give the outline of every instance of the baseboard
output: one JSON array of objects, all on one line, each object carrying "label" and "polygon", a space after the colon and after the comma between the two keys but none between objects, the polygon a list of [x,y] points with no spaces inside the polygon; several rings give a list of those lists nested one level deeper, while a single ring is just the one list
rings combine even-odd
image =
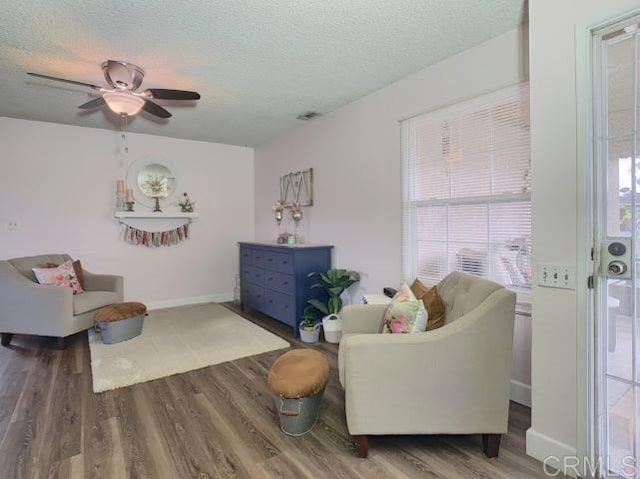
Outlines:
[{"label": "baseboard", "polygon": [[511,390],[510,394],[511,400],[515,402],[526,406],[531,407],[531,387],[530,385],[511,379]]},{"label": "baseboard", "polygon": [[[566,469],[562,472],[572,477],[578,477],[573,467],[563,468],[563,457],[575,458],[577,455],[577,449],[538,432],[531,428],[526,432],[526,453],[530,456],[538,460],[552,468],[559,470]],[[568,464],[573,464],[570,460]]]},{"label": "baseboard", "polygon": [[158,301],[154,301],[145,303],[148,310],[162,309],[167,308],[180,306],[206,303],[213,302],[221,302],[232,301],[235,295],[231,292],[229,293],[220,293],[195,297],[182,298]]}]

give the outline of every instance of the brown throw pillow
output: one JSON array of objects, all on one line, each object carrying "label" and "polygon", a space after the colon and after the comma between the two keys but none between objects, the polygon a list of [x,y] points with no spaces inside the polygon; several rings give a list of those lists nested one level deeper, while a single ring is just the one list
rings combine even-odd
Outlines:
[{"label": "brown throw pillow", "polygon": [[[73,261],[73,268],[79,283],[82,289],[85,290],[84,283],[83,271],[82,266],[80,260],[75,260],[77,261]],[[59,266],[60,265],[53,263],[49,262],[44,266],[47,268],[55,268]]]},{"label": "brown throw pillow", "polygon": [[426,331],[435,330],[445,325],[445,316],[446,308],[443,300],[437,290],[437,285],[430,288],[426,287],[417,277],[410,288],[416,297],[417,298],[422,300],[428,313],[427,327]]}]

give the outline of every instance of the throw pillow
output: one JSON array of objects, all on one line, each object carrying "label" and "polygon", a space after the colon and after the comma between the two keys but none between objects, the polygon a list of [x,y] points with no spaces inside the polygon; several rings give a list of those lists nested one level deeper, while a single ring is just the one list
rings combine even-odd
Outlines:
[{"label": "throw pillow", "polygon": [[83,292],[84,291],[77,278],[71,261],[68,261],[57,267],[53,268],[34,268],[32,269],[37,279],[40,284],[51,284],[63,287],[71,287],[74,294]]},{"label": "throw pillow", "polygon": [[[82,289],[85,290],[84,283],[84,278],[82,266],[80,260],[75,260],[77,261],[73,261],[73,265],[74,271]],[[46,268],[56,268],[60,265],[53,263],[46,263]]]},{"label": "throw pillow", "polygon": [[417,299],[406,284],[403,284],[391,301],[385,312],[382,331],[383,334],[392,333],[392,334],[403,333],[407,333],[424,332],[427,325],[427,314],[422,301]]},{"label": "throw pillow", "polygon": [[445,322],[446,305],[445,305],[444,301],[437,290],[437,285],[430,288],[426,287],[417,277],[410,288],[417,298],[423,301],[424,306],[428,313],[427,332],[444,326]]}]

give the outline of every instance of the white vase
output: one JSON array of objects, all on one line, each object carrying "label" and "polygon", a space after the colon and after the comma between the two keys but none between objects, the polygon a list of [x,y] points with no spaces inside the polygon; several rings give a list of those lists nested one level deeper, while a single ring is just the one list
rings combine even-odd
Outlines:
[{"label": "white vase", "polygon": [[330,315],[323,317],[322,321],[325,340],[330,343],[339,343],[341,339],[343,326],[343,320],[338,315],[334,314],[330,314]]}]

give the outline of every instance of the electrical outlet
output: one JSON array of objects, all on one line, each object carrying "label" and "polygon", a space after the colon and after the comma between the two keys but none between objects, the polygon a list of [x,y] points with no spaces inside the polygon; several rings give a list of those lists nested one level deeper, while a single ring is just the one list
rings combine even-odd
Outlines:
[{"label": "electrical outlet", "polygon": [[575,289],[576,281],[575,275],[576,277],[575,267],[571,265],[549,264],[540,263],[538,266],[538,285],[545,287],[565,289]]},{"label": "electrical outlet", "polygon": [[18,222],[16,221],[9,221],[6,223],[6,227],[7,231],[16,231],[20,229],[20,226]]}]

